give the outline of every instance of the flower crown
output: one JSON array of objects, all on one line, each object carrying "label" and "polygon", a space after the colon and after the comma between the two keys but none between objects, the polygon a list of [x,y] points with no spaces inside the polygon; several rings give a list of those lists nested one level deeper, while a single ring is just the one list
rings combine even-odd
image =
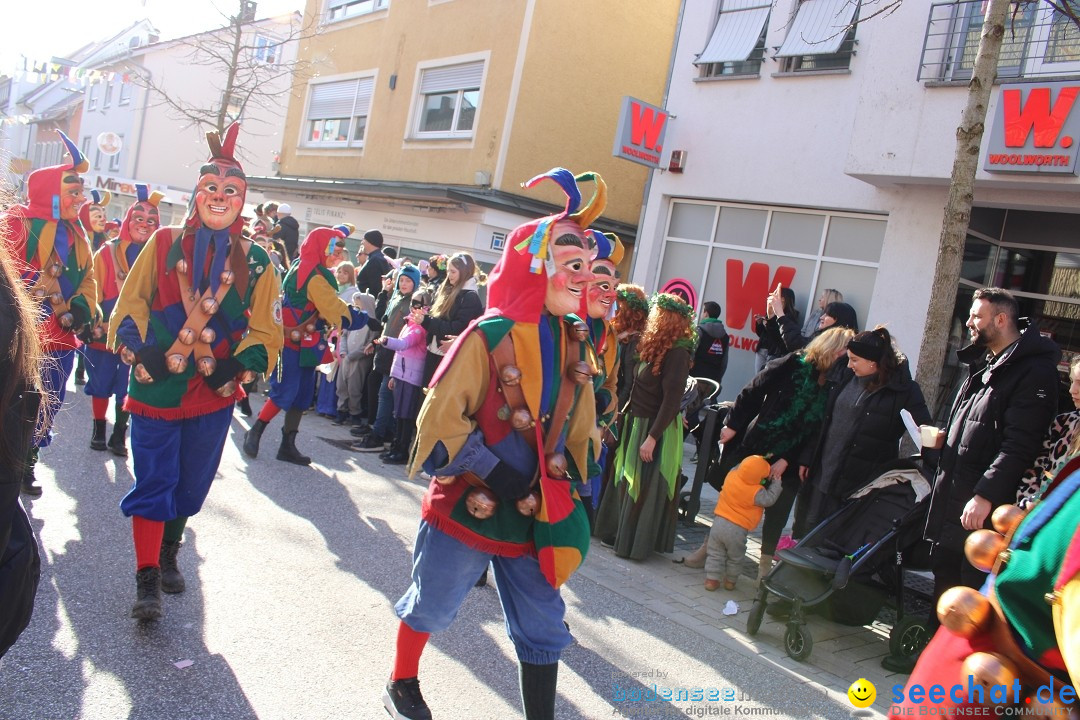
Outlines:
[{"label": "flower crown", "polygon": [[693,308],[677,297],[671,294],[665,293],[658,293],[651,298],[651,303],[654,307],[658,307],[666,311],[672,312],[680,314],[689,319],[692,319],[694,312]]},{"label": "flower crown", "polygon": [[448,259],[446,255],[438,255],[434,261],[434,265],[438,271],[444,273],[447,271],[448,263]]},{"label": "flower crown", "polygon": [[646,313],[648,312],[649,308],[648,302],[636,294],[626,289],[621,288],[616,291],[617,300],[631,309]]}]

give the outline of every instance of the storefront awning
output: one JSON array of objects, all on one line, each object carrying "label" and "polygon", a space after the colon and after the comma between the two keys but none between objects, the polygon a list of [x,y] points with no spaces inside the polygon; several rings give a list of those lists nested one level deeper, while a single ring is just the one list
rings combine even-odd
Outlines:
[{"label": "storefront awning", "polygon": [[776,57],[800,56],[829,54],[837,52],[847,33],[847,28],[850,24],[858,7],[858,0],[803,0],[785,40],[776,54]]},{"label": "storefront awning", "polygon": [[756,45],[769,14],[771,5],[760,0],[728,0],[723,6],[712,34],[705,48],[693,63],[697,65],[727,62],[741,62],[746,61]]}]

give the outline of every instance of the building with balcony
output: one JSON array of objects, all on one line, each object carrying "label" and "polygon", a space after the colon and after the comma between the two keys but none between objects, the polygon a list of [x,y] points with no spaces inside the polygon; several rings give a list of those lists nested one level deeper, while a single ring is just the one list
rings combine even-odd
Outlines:
[{"label": "building with balcony", "polygon": [[318,76],[298,79],[292,89],[283,140],[280,175],[252,180],[252,186],[290,205],[303,230],[343,222],[381,230],[387,242],[415,260],[435,253],[470,252],[484,265],[496,261],[508,230],[565,204],[558,188],[542,185],[526,193],[519,183],[554,166],[601,172],[610,189],[609,202],[600,227],[633,242],[648,170],[611,155],[622,97],[630,95],[654,104],[662,102],[679,9],[679,0],[633,3],[606,0],[584,3],[567,0],[425,0],[308,0],[304,18],[317,20],[320,34],[301,45],[299,59],[312,63]]},{"label": "building with balcony", "polygon": [[[634,279],[654,288],[680,277],[696,287],[700,298],[720,302],[734,348],[723,393],[729,399],[752,377],[755,343],[752,316],[764,312],[767,293],[779,282],[794,289],[803,318],[825,288],[837,288],[857,310],[863,328],[885,323],[916,366],[930,293],[959,124],[982,22],[982,2],[899,3],[891,13],[851,23],[878,7],[845,0],[685,0],[666,109],[676,118],[667,135],[665,155],[680,150],[681,173],[658,172],[651,185],[640,233]],[[953,345],[967,344],[963,326],[975,287],[1002,285],[1016,292],[1023,310],[1066,351],[1061,369],[1080,348],[1080,186],[1076,164],[1080,119],[1080,31],[1045,3],[1029,3],[1011,20],[1001,59],[1000,80],[992,92],[951,336]]]}]

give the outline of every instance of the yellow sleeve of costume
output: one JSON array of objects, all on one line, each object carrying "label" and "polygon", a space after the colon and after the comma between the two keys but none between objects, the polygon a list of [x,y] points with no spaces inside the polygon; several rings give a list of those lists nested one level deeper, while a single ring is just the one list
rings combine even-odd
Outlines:
[{"label": "yellow sleeve of costume", "polygon": [[86,302],[91,314],[91,319],[100,318],[102,313],[99,304],[99,290],[95,272],[96,266],[94,259],[94,252],[85,237],[81,237],[76,240],[76,256],[80,263],[80,267],[86,270],[79,287],[75,292],[75,296],[82,296]]},{"label": "yellow sleeve of costume", "polygon": [[306,290],[309,299],[315,306],[320,316],[328,323],[340,329],[349,325],[351,321],[351,315],[348,304],[343,301],[325,278],[318,274],[314,274],[308,282]]},{"label": "yellow sleeve of costume", "polygon": [[104,300],[103,293],[104,284],[103,280],[106,276],[107,271],[106,262],[103,257],[104,253],[108,252],[109,244],[105,242],[94,254],[93,265],[94,275],[97,286],[97,301],[99,305]]},{"label": "yellow sleeve of costume", "polygon": [[276,273],[268,271],[259,274],[251,300],[248,331],[233,353],[238,356],[244,350],[250,347],[261,345],[265,348],[267,356],[267,365],[266,369],[254,367],[247,369],[268,374],[273,372],[284,343],[282,321],[281,323],[280,279]]},{"label": "yellow sleeve of costume", "polygon": [[142,340],[147,341],[150,312],[157,283],[157,256],[156,243],[161,242],[172,242],[172,232],[171,228],[159,228],[146,243],[126,277],[109,320],[108,346],[116,352],[122,343],[117,339],[116,331],[125,317],[129,317],[135,324]]},{"label": "yellow sleeve of costume", "polygon": [[613,328],[608,327],[608,340],[603,359],[606,375],[602,388],[608,392],[610,399],[608,406],[604,410],[603,415],[608,415],[618,410],[617,386],[619,366],[619,353],[620,347]]},{"label": "yellow sleeve of costume", "polygon": [[417,437],[411,475],[415,473],[430,454],[437,442],[442,441],[451,461],[461,449],[470,433],[477,427],[472,417],[478,412],[487,393],[490,380],[489,356],[483,334],[473,331],[465,339],[436,386],[428,390],[417,420]]}]

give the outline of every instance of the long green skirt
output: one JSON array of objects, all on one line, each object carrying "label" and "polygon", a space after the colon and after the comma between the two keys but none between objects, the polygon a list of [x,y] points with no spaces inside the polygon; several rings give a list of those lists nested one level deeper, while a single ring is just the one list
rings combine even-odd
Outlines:
[{"label": "long green skirt", "polygon": [[673,551],[677,514],[675,492],[681,467],[683,434],[681,418],[677,417],[665,430],[655,447],[653,462],[643,463],[639,455],[640,445],[647,436],[650,418],[631,417],[613,459],[615,474],[613,484],[606,489],[597,514],[595,535],[604,540],[612,540],[616,556],[639,560],[644,559],[652,552],[669,552]]}]

